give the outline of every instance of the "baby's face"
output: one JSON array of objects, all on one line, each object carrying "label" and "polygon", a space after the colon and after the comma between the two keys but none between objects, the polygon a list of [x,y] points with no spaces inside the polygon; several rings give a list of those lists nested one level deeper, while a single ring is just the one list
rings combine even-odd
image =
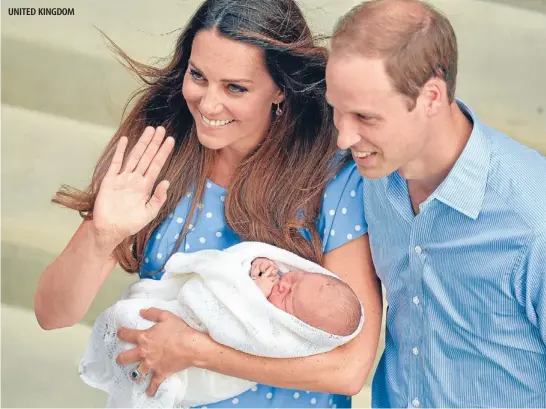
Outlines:
[{"label": "baby's face", "polygon": [[291,271],[282,275],[274,284],[268,300],[278,308],[294,316],[299,317],[298,313],[303,315],[306,309],[305,307],[306,303],[323,283],[323,278],[318,274],[314,274],[306,272],[296,271]]},{"label": "baby's face", "polygon": [[281,275],[281,276],[274,284],[268,299],[270,302],[278,308],[290,314],[294,315],[294,295],[299,281],[301,281],[301,273],[297,272],[288,272]]},{"label": "baby's face", "polygon": [[274,284],[268,300],[278,308],[292,315],[311,326],[333,334],[344,336],[352,334],[358,327],[361,317],[361,305],[355,293],[345,284],[338,279],[323,274],[297,271],[293,271],[284,274]]}]

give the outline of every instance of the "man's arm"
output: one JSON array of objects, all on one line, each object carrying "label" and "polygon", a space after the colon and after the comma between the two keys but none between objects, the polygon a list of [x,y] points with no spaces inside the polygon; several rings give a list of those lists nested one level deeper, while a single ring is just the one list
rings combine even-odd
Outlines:
[{"label": "man's arm", "polygon": [[527,255],[523,260],[521,268],[521,273],[524,278],[522,281],[525,286],[525,296],[524,300],[527,317],[538,329],[543,342],[546,344],[546,233],[537,236],[530,245]]}]

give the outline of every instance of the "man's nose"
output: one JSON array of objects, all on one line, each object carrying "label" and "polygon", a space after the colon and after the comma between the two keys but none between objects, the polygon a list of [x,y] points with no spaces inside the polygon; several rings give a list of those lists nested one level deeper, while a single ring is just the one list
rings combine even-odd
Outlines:
[{"label": "man's nose", "polygon": [[354,119],[350,118],[350,114],[342,114],[338,112],[334,112],[334,122],[336,127],[338,131],[337,142],[338,147],[343,150],[348,149],[352,146],[358,143],[361,139],[358,133],[358,125],[356,124]]}]

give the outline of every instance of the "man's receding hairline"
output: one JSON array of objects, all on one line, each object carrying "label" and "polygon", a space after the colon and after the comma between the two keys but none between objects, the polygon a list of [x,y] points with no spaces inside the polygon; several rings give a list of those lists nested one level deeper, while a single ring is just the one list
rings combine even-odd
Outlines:
[{"label": "man's receding hairline", "polygon": [[[374,20],[378,26],[382,26],[386,29],[396,22],[412,20],[415,25],[421,25],[421,31],[426,31],[431,25],[436,13],[441,14],[434,6],[419,0],[373,0],[357,5],[338,21],[334,29],[332,36],[332,43],[342,47],[351,48],[351,37],[352,32],[356,31],[362,23],[361,19],[370,20]],[[362,17],[363,10],[369,11],[366,16]],[[379,53],[371,53],[371,55],[375,54],[379,55]]]}]

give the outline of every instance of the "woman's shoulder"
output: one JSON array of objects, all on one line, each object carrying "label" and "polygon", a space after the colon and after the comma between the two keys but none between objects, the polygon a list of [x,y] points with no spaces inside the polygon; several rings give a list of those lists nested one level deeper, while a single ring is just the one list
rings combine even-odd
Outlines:
[{"label": "woman's shoulder", "polygon": [[338,197],[347,192],[354,197],[353,190],[357,189],[362,186],[362,178],[358,171],[355,161],[348,155],[346,151],[339,151],[332,162],[331,167],[336,167],[337,171],[333,177],[328,182],[325,188],[325,199],[329,197]]},{"label": "woman's shoulder", "polygon": [[356,163],[346,155],[336,157],[338,170],[334,177],[330,180],[325,188],[321,211],[317,224],[318,231],[322,236],[323,252],[327,253],[367,233],[364,211],[363,180],[357,169]]}]

